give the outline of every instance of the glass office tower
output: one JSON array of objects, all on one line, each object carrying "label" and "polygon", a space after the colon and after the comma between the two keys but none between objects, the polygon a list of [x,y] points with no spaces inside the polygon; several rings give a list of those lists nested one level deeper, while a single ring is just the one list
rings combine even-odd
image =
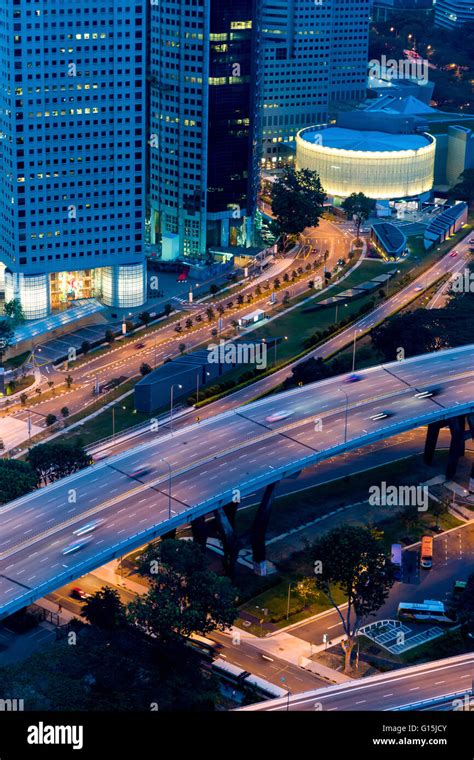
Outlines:
[{"label": "glass office tower", "polygon": [[145,210],[146,0],[5,0],[0,6],[0,259],[5,268],[5,299],[19,298],[27,318],[40,318],[71,300],[95,296],[110,306],[129,308],[144,303],[146,277],[143,236]]},{"label": "glass office tower", "polygon": [[150,173],[151,240],[159,249],[164,260],[180,259],[205,260],[209,246],[250,245],[258,166],[256,77],[255,73],[258,41],[255,0],[163,0],[151,5],[150,38],[150,100],[151,104]]},{"label": "glass office tower", "polygon": [[295,141],[296,133],[303,127],[326,122],[330,114],[347,103],[354,104],[366,96],[370,0],[262,0],[261,26],[261,50],[260,57],[262,92],[262,132],[264,164],[268,167],[276,166],[288,156],[287,144]]}]

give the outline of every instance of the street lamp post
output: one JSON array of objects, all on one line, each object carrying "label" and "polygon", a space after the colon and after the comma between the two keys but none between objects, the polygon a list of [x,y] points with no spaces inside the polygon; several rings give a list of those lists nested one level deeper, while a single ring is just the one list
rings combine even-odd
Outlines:
[{"label": "street lamp post", "polygon": [[289,617],[290,606],[291,594],[291,583],[290,581],[288,588],[287,607],[287,613],[286,618],[288,621]]},{"label": "street lamp post", "polygon": [[[170,395],[170,430],[172,434],[173,429],[172,424],[173,426],[173,400],[174,388],[175,384],[171,384]],[[183,385],[179,384],[176,386],[180,389],[182,389]]]},{"label": "street lamp post", "polygon": [[356,329],[354,330],[353,349],[352,369],[352,373],[356,372],[355,371],[355,359],[356,343],[356,339],[358,330]]},{"label": "street lamp post", "polygon": [[339,388],[338,389],[339,391],[344,394],[345,398],[346,398],[345,417],[344,438],[344,443],[348,442],[347,441],[348,416],[348,410],[349,400],[348,395],[343,389]]},{"label": "street lamp post", "polygon": [[[196,376],[196,403],[199,403],[199,392],[200,382],[199,377],[200,379],[200,375],[199,372]],[[206,376],[209,376],[210,374],[207,370],[206,372]]]},{"label": "street lamp post", "polygon": [[169,519],[171,519],[171,475],[172,471],[171,466],[169,462],[166,458],[160,458],[159,462],[160,461],[164,462],[168,467],[169,472],[168,485],[168,505]]}]

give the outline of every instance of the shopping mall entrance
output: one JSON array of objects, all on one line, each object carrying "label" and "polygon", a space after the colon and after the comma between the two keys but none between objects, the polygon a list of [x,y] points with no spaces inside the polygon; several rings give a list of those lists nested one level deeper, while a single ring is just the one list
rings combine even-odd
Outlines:
[{"label": "shopping mall entrance", "polygon": [[92,298],[100,295],[98,286],[97,270],[91,269],[67,272],[50,273],[50,287],[51,307],[53,310],[67,307],[67,305],[76,300]]}]

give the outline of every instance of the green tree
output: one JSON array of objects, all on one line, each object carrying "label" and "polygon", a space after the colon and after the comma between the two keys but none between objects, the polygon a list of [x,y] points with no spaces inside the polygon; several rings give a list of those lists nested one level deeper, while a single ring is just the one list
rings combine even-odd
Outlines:
[{"label": "green tree", "polygon": [[61,414],[64,419],[68,417],[70,413],[69,408],[66,406],[65,406],[61,408]]},{"label": "green tree", "polygon": [[301,384],[305,385],[305,384],[322,380],[330,375],[329,369],[320,356],[316,359],[312,358],[300,362],[291,368],[291,376],[284,381],[284,387],[287,388]]},{"label": "green tree", "polygon": [[473,203],[474,199],[474,169],[467,169],[463,172],[462,172],[457,183],[449,192],[449,196],[453,199],[466,201],[469,205]]},{"label": "green tree", "polygon": [[373,329],[371,335],[373,346],[389,361],[395,361],[399,354],[399,349],[403,348],[405,357],[408,357],[440,350],[450,345],[446,316],[447,309],[436,309],[430,310],[419,309],[403,314],[397,314]]},{"label": "green tree", "polygon": [[68,389],[72,386],[73,382],[73,378],[69,373],[65,378],[66,386],[67,384]]},{"label": "green tree", "polygon": [[[314,574],[316,586],[327,598],[338,614],[342,624],[346,638],[341,644],[345,654],[345,672],[351,669],[351,657],[359,629],[364,619],[374,614],[383,604],[393,583],[393,572],[389,557],[381,542],[369,528],[345,525],[330,531],[315,542],[311,548],[310,553],[314,566]],[[342,591],[348,606],[343,606],[334,599],[336,590]]]},{"label": "green tree", "polygon": [[84,604],[81,612],[81,616],[86,619],[89,623],[107,631],[113,630],[124,626],[126,621],[125,608],[120,598],[119,592],[111,587],[105,586],[91,596]]},{"label": "green tree", "polygon": [[0,459],[0,503],[6,503],[20,497],[36,488],[38,484],[38,478],[36,473],[29,463],[12,459]]},{"label": "green tree", "polygon": [[12,346],[14,342],[14,332],[13,328],[10,323],[3,319],[0,323],[0,365],[3,361],[3,357],[8,348]]},{"label": "green tree", "polygon": [[232,625],[237,615],[236,600],[237,593],[228,578],[219,576],[207,569],[205,563],[205,555],[199,545],[191,542],[167,539],[148,547],[139,562],[140,572],[148,576],[151,586],[149,593],[145,596],[138,599],[129,606],[129,619],[143,630],[151,632],[161,641],[168,641],[181,636],[188,637],[194,632],[205,634],[214,629],[223,630]]},{"label": "green tree", "polygon": [[107,329],[105,333],[105,339],[107,343],[111,344],[115,341],[115,337],[114,333],[111,329]]},{"label": "green tree", "polygon": [[178,347],[179,351],[181,355],[184,354],[184,353],[186,349],[186,344],[184,343],[180,343]]},{"label": "green tree", "polygon": [[84,356],[88,354],[91,348],[91,344],[88,340],[84,340],[81,344],[81,349]]},{"label": "green tree", "polygon": [[140,366],[140,373],[143,377],[152,372],[152,370],[151,366],[147,363],[142,363]]},{"label": "green tree", "polygon": [[25,317],[23,309],[21,303],[19,299],[14,298],[10,301],[4,304],[4,311],[7,316],[11,319],[14,325],[19,325],[25,321]]},{"label": "green tree", "polygon": [[287,236],[296,236],[302,232],[308,227],[316,227],[324,210],[323,204],[327,196],[323,190],[317,173],[307,169],[297,170],[293,167],[287,167],[282,174],[272,186],[271,193],[271,201],[272,209],[281,233]]},{"label": "green tree", "polygon": [[171,304],[167,303],[164,307],[164,312],[165,316],[169,316],[172,310],[172,308]]},{"label": "green tree", "polygon": [[53,425],[57,421],[57,417],[53,413],[49,413],[46,417],[46,424],[48,427]]},{"label": "green tree", "polygon": [[360,234],[360,228],[363,222],[367,220],[375,206],[375,201],[367,197],[361,192],[357,193],[353,193],[343,200],[342,207],[349,219],[353,219],[356,225],[356,234],[357,240],[359,240]]},{"label": "green tree", "polygon": [[66,476],[86,467],[92,462],[90,456],[79,444],[55,442],[39,444],[31,448],[28,453],[26,458],[29,463],[36,473],[39,481],[44,483],[51,482]]},{"label": "green tree", "polygon": [[140,313],[139,312],[138,318],[141,323],[146,326],[150,323],[151,319],[150,313],[146,310]]},{"label": "green tree", "polygon": [[212,307],[208,307],[206,310],[206,314],[209,322],[211,322],[215,319],[215,315],[214,310]]},{"label": "green tree", "polygon": [[305,608],[307,607],[310,600],[315,598],[319,593],[314,578],[310,577],[305,577],[296,584],[296,593],[300,596],[303,601]]}]

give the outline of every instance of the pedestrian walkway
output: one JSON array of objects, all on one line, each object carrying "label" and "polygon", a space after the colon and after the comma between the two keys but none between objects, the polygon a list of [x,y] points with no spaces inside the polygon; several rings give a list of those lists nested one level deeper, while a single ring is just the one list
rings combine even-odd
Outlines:
[{"label": "pedestrian walkway", "polygon": [[128,577],[119,572],[120,560],[113,560],[113,561],[94,570],[92,575],[107,583],[120,587],[121,586],[134,593],[139,594],[145,594],[148,590],[146,585],[132,580]]},{"label": "pedestrian walkway", "polygon": [[[244,632],[239,628],[233,628],[231,634],[234,638],[239,636],[241,641],[256,649],[263,655],[280,659],[307,670],[318,676],[334,683],[343,683],[352,680],[348,675],[344,674],[318,662],[314,662],[310,659],[315,654],[325,649],[325,644],[321,647],[313,645],[288,633],[275,633],[262,638],[248,632]],[[334,645],[340,641],[334,641]]]}]

